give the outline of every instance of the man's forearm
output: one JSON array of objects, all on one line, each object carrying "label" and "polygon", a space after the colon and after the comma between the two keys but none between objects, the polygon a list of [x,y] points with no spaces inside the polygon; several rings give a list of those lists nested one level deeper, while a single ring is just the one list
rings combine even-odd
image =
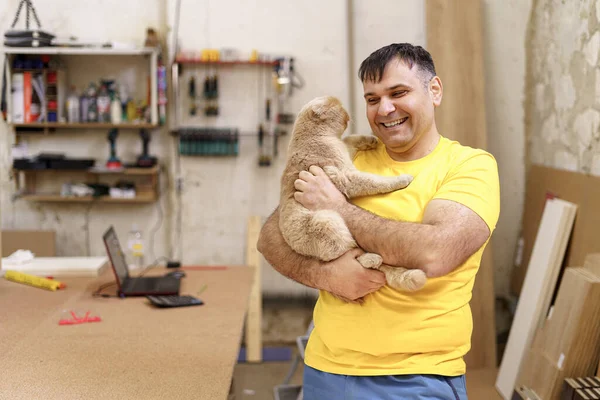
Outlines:
[{"label": "man's forearm", "polygon": [[278,208],[266,221],[261,230],[257,247],[273,268],[283,275],[293,280],[310,287],[325,290],[329,290],[329,272],[328,265],[320,262],[316,259],[300,255],[294,251],[285,241],[279,229],[278,221],[279,217]]},{"label": "man's forearm", "polygon": [[372,252],[381,255],[385,264],[413,269],[422,269],[429,277],[442,275],[453,266],[440,266],[440,244],[443,240],[435,226],[431,225],[391,220],[380,217],[352,204],[347,203],[340,211],[359,246],[368,252]]}]

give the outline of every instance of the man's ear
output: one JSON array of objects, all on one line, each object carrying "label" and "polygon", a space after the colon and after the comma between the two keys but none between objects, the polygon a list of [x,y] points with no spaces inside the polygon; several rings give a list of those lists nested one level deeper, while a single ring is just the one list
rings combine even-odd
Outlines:
[{"label": "man's ear", "polygon": [[434,76],[429,83],[429,90],[434,106],[437,107],[441,104],[443,93],[443,88],[441,80],[438,76]]}]

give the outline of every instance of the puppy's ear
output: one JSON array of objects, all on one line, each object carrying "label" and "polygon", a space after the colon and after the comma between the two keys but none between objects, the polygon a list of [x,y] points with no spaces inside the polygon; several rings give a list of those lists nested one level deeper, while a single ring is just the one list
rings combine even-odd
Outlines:
[{"label": "puppy's ear", "polygon": [[313,118],[324,120],[329,116],[328,112],[337,105],[341,104],[337,98],[330,96],[325,96],[314,99],[310,107],[311,112]]}]

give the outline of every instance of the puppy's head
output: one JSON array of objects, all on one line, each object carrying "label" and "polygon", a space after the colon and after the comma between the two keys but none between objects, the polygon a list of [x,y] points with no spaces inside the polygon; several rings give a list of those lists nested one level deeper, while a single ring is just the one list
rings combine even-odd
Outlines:
[{"label": "puppy's head", "polygon": [[324,96],[313,99],[304,106],[298,115],[298,119],[309,123],[327,126],[340,137],[346,129],[350,118],[347,112],[343,106],[340,100],[332,96]]}]

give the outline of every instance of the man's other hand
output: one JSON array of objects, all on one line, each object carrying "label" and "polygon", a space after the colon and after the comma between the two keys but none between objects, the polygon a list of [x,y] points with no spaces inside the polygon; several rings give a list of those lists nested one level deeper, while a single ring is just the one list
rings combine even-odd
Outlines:
[{"label": "man's other hand", "polygon": [[365,252],[360,249],[353,249],[336,259],[326,264],[330,271],[329,291],[338,297],[352,301],[358,301],[367,295],[378,290],[386,284],[386,279],[384,274],[377,270],[364,268],[356,259]]},{"label": "man's other hand", "polygon": [[301,171],[294,184],[296,191],[293,197],[306,208],[314,211],[328,209],[335,210],[346,202],[346,198],[335,186],[322,168],[312,165],[308,171]]}]

